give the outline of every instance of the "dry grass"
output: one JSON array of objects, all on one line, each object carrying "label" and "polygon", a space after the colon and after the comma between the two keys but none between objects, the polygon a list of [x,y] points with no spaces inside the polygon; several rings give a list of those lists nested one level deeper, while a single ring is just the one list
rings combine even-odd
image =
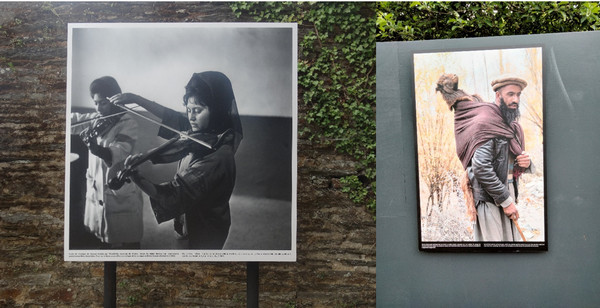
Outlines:
[{"label": "dry grass", "polygon": [[[421,217],[422,241],[473,241],[473,225],[468,218],[463,194],[457,184],[451,186],[451,190],[448,192],[448,196],[444,201],[441,207],[434,205],[429,216],[426,213],[425,205],[421,205]],[[421,193],[421,200],[427,200],[428,193],[426,191]],[[422,201],[421,204],[427,203]]]},{"label": "dry grass", "polygon": [[[428,216],[427,202],[429,194],[427,186],[422,182],[420,195],[421,201],[421,231],[422,241],[473,241],[473,223],[469,221],[463,194],[458,182],[448,178],[450,184],[446,186],[445,197],[441,206],[433,205]],[[519,185],[520,193],[518,207],[521,216],[519,223],[528,241],[543,241],[545,235],[544,214],[544,186],[542,153],[541,150],[532,153],[533,161],[537,173],[523,175]]]}]

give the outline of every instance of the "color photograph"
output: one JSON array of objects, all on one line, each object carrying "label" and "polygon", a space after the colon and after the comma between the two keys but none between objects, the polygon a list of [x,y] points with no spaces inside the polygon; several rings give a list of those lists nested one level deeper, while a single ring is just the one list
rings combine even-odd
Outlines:
[{"label": "color photograph", "polygon": [[526,247],[545,248],[545,224],[543,120],[543,90],[542,47],[530,48],[496,49],[413,54],[416,127],[417,138],[420,238],[420,250],[468,250],[472,249],[511,250]]}]

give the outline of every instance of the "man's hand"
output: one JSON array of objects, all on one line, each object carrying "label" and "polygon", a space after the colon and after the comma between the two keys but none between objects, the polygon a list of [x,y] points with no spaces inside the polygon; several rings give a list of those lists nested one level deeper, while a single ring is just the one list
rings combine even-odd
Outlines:
[{"label": "man's hand", "polygon": [[511,219],[518,220],[519,216],[518,210],[517,209],[514,203],[512,203],[507,207],[503,208],[505,214]]},{"label": "man's hand", "polygon": [[120,93],[108,98],[109,101],[114,104],[119,105],[123,105],[130,104],[134,103],[139,104],[138,102],[141,101],[141,97],[135,94],[131,93]]},{"label": "man's hand", "polygon": [[124,106],[128,104],[136,104],[141,107],[153,114],[153,115],[162,119],[164,114],[169,109],[153,101],[151,101],[139,95],[131,93],[120,93],[108,98],[109,101],[114,104],[120,106]]},{"label": "man's hand", "polygon": [[521,153],[521,154],[516,157],[516,163],[518,166],[526,169],[529,168],[531,161],[531,160],[528,153],[524,152]]}]

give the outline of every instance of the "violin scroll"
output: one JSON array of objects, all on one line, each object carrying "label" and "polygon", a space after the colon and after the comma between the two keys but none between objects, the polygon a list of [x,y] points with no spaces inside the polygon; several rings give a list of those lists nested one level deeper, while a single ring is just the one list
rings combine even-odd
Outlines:
[{"label": "violin scroll", "polygon": [[109,189],[114,190],[119,190],[126,183],[131,183],[130,176],[137,171],[131,168],[126,168],[122,170],[120,170],[117,174],[117,176],[113,178],[108,181],[108,185]]},{"label": "violin scroll", "polygon": [[181,137],[178,135],[156,148],[150,150],[146,153],[134,156],[135,158],[130,162],[127,161],[133,157],[131,156],[124,162],[128,162],[123,169],[118,172],[116,177],[110,179],[107,184],[110,189],[114,190],[118,190],[127,182],[132,182],[129,178],[133,172],[136,172],[135,168],[144,162],[151,159],[155,156],[167,150],[173,144],[177,142]]},{"label": "violin scroll", "polygon": [[83,130],[79,135],[82,140],[88,147],[92,139],[105,134],[120,120],[120,116],[115,116],[113,117],[104,118],[96,120],[96,121],[92,127],[89,127]]},{"label": "violin scroll", "polygon": [[139,161],[144,158],[142,154],[137,154],[139,155],[130,156],[125,160],[125,164],[123,169],[117,172],[117,175],[108,181],[108,187],[112,190],[119,190],[126,183],[130,183],[131,181],[130,177],[137,171],[135,168],[145,161]]}]

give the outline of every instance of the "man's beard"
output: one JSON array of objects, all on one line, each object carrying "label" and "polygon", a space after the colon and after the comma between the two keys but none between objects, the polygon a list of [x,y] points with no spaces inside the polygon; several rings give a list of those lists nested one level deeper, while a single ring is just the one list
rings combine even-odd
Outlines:
[{"label": "man's beard", "polygon": [[520,112],[518,108],[518,106],[516,109],[512,109],[508,108],[508,107],[503,99],[504,98],[501,98],[500,105],[501,114],[503,119],[505,123],[509,125],[520,117]]}]

